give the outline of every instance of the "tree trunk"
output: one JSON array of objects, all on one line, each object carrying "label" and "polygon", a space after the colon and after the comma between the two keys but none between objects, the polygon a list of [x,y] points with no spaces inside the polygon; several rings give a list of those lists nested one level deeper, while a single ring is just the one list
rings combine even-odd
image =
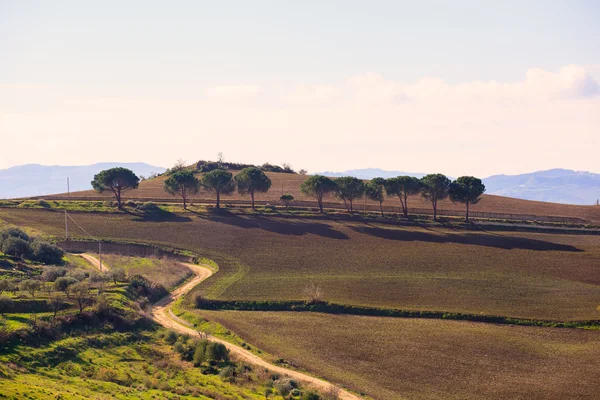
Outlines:
[{"label": "tree trunk", "polygon": [[183,202],[183,206],[184,210],[187,210],[187,207],[186,196],[182,196]]},{"label": "tree trunk", "polygon": [[437,220],[437,203],[436,201],[432,201],[433,211],[433,221],[436,222]]},{"label": "tree trunk", "polygon": [[404,199],[403,206],[403,210],[405,218],[408,218],[408,212],[407,201],[407,197],[405,194]]},{"label": "tree trunk", "polygon": [[384,217],[383,206],[382,208],[382,203],[380,200],[380,206],[381,216]]},{"label": "tree trunk", "polygon": [[220,209],[220,192],[218,189],[216,192],[216,208],[219,209]]},{"label": "tree trunk", "polygon": [[349,211],[352,215],[353,211],[353,200],[351,199],[349,199]]},{"label": "tree trunk", "polygon": [[317,196],[318,204],[319,208],[321,213],[323,213],[323,205],[322,194],[321,196]]},{"label": "tree trunk", "polygon": [[466,204],[466,221],[468,224],[469,220],[469,201],[467,201]]},{"label": "tree trunk", "polygon": [[255,210],[255,204],[254,193],[253,191],[250,193],[251,195],[252,209]]},{"label": "tree trunk", "polygon": [[118,209],[120,209],[122,208],[121,199],[121,195],[120,190],[117,190],[116,194],[115,195],[117,201],[118,207]]}]

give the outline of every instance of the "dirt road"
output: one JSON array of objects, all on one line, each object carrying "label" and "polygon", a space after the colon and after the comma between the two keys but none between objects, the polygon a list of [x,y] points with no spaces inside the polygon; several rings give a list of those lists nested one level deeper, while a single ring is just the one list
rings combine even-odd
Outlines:
[{"label": "dirt road", "polygon": [[[179,318],[175,317],[169,310],[171,303],[188,292],[195,286],[212,275],[212,270],[203,266],[192,264],[186,264],[196,275],[193,279],[178,288],[168,296],[164,298],[155,304],[151,313],[154,320],[164,326],[178,332],[198,336],[198,331],[190,327],[184,321],[178,322]],[[332,388],[331,384],[318,378],[296,371],[273,365],[262,359],[249,351],[231,343],[215,337],[210,337],[209,340],[224,344],[236,358],[259,367],[265,368],[273,372],[284,374],[288,376],[324,392]],[[360,397],[340,388],[339,393],[339,399],[344,400],[360,400]]]},{"label": "dirt road", "polygon": [[110,270],[110,268],[103,260],[102,263],[102,269],[100,265],[100,260],[94,255],[87,253],[83,253],[81,254],[76,254],[81,257],[87,261],[93,266],[103,272]]}]

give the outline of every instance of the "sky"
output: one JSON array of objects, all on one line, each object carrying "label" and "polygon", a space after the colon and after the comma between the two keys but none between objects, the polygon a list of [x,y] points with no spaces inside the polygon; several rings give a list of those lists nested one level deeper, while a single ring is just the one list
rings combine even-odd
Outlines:
[{"label": "sky", "polygon": [[179,158],[191,164],[200,159],[215,159],[220,151],[227,161],[254,163],[286,163],[313,172],[375,167],[410,172],[441,172],[452,176],[469,175],[516,174],[555,167],[600,172],[600,3],[596,1],[466,1],[219,1],[68,1],[0,0],[0,169],[28,163],[55,165],[85,165],[103,161],[144,162],[170,168]]}]

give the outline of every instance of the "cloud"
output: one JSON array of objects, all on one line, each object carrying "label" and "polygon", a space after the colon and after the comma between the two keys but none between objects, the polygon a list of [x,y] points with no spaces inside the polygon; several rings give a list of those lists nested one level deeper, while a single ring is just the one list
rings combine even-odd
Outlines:
[{"label": "cloud", "polygon": [[204,91],[205,96],[210,98],[239,99],[249,98],[258,96],[262,91],[261,87],[257,85],[247,84],[245,85],[229,85],[219,86],[208,88]]},{"label": "cloud", "polygon": [[300,84],[295,86],[292,90],[282,96],[284,101],[291,105],[308,106],[317,106],[330,104],[339,98],[341,94],[339,89],[330,85],[316,85]]}]

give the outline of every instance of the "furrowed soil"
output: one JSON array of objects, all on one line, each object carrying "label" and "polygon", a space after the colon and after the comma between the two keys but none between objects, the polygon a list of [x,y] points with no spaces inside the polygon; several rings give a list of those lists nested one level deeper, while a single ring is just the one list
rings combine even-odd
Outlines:
[{"label": "furrowed soil", "polygon": [[372,317],[293,312],[196,311],[204,317],[216,321],[240,335],[243,339],[296,366],[306,368],[317,374],[378,399],[387,400],[402,399],[594,399],[600,392],[600,332],[569,329],[523,327],[454,321]]},{"label": "furrowed soil", "polygon": [[[156,243],[195,251],[219,263],[219,272],[193,290],[210,298],[230,300],[306,300],[305,288],[313,283],[322,289],[324,299],[335,303],[414,310],[442,311],[570,321],[598,319],[596,308],[600,302],[600,235],[469,230],[430,225],[419,227],[322,219],[265,217],[258,215],[241,216],[229,214],[191,213],[171,214],[157,218],[145,218],[126,214],[92,213],[71,213],[75,220],[93,235],[107,239]],[[0,209],[0,218],[18,225],[27,225],[46,233],[60,235],[64,232],[64,215],[60,212],[20,209]]]},{"label": "furrowed soil", "polygon": [[[580,218],[595,223],[600,223],[600,206],[578,206],[525,200],[493,195],[483,195],[479,203],[471,206],[471,211],[476,212],[495,213],[518,214]],[[285,193],[293,195],[296,200],[310,202],[316,207],[315,199],[304,194],[300,190],[300,184],[308,177],[303,175],[279,173],[266,173],[272,181],[271,190],[266,193],[260,193],[255,196],[257,201],[278,204],[280,196]],[[173,200],[174,198],[166,193],[163,188],[166,175],[141,182],[137,190],[127,192],[122,196],[125,200],[129,199],[158,200]],[[112,199],[111,193],[100,194],[92,190],[70,193],[69,198],[75,200],[83,200],[93,198],[104,198],[108,200]],[[418,195],[409,197],[408,204],[409,208],[430,209],[431,204]],[[213,202],[215,197],[213,193],[203,189],[196,195],[191,197],[191,201],[204,201]],[[439,203],[439,210],[455,210],[464,211],[464,205],[444,200]],[[223,202],[244,200],[248,201],[249,197],[234,193],[222,196]],[[387,198],[384,204],[386,206],[393,206],[395,212],[399,212],[400,204],[398,198]],[[359,209],[366,205],[377,210],[380,204],[370,201],[359,200],[355,206]],[[342,204],[331,195],[327,195],[324,200],[328,203],[334,204],[341,208]],[[235,175],[240,171],[230,171]],[[58,196],[65,197],[66,193]],[[44,196],[49,199],[53,196]]]}]

